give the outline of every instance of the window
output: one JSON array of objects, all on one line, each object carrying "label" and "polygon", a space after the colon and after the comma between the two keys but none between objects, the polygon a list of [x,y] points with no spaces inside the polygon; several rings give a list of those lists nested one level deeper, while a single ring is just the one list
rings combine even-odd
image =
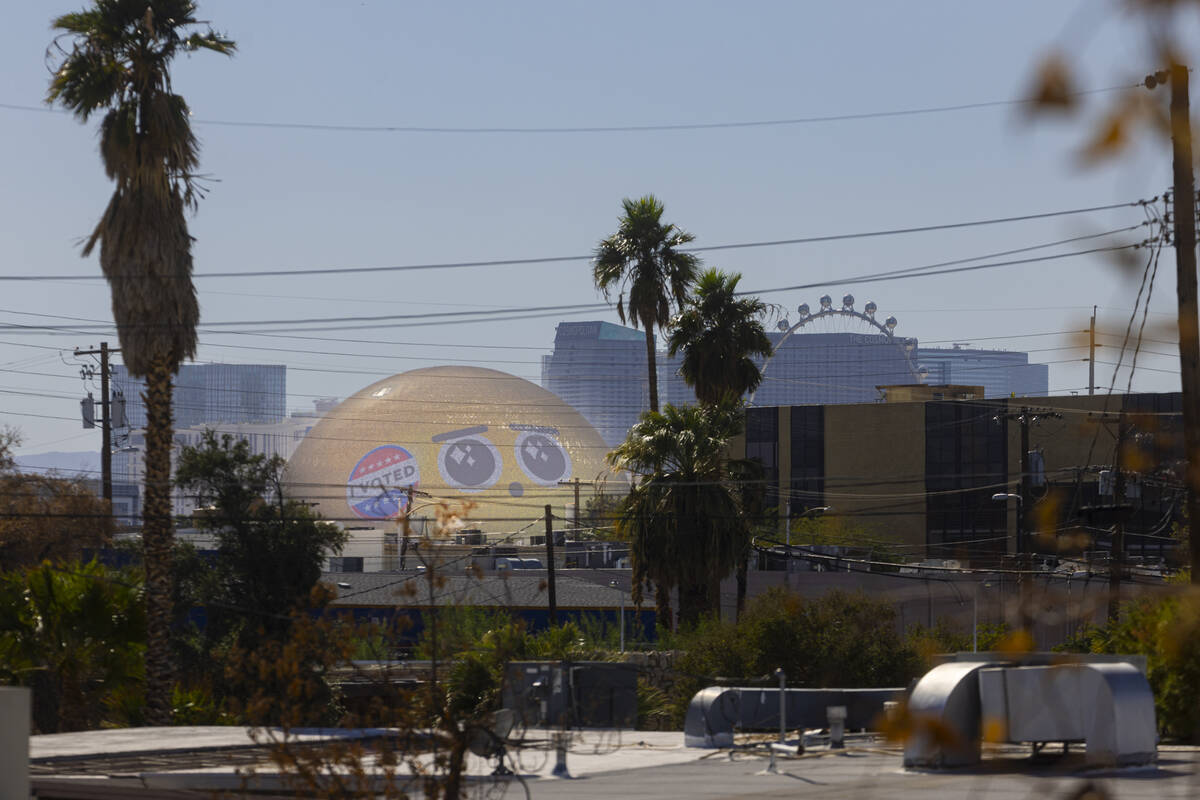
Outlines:
[{"label": "window", "polygon": [[1006,551],[1007,525],[1007,506],[990,498],[1007,482],[1006,427],[993,419],[1004,411],[1003,405],[988,403],[928,402],[926,406],[926,431],[927,549],[930,557],[994,560]]},{"label": "window", "polygon": [[820,406],[797,406],[790,409],[791,445],[791,473],[790,478],[791,498],[791,514],[795,515],[808,509],[824,505],[824,408]]},{"label": "window", "polygon": [[764,508],[779,508],[778,432],[778,409],[774,407],[746,409],[746,457],[750,460],[756,460],[762,465],[767,486]]}]

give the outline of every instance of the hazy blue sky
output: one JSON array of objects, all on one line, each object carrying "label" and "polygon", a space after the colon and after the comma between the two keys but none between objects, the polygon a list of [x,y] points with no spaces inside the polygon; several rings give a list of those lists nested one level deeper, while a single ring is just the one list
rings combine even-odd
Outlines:
[{"label": "hazy blue sky", "polygon": [[[197,122],[211,191],[192,223],[197,272],[376,265],[585,254],[615,226],[621,198],[653,191],[666,202],[668,216],[708,245],[962,221],[1136,200],[1161,193],[1171,176],[1165,149],[1147,144],[1112,168],[1083,170],[1074,159],[1084,121],[1026,123],[1013,107],[765,128],[585,134],[465,134],[350,132],[222,126]],[[551,127],[720,122],[876,112],[1011,99],[1020,96],[1039,54],[1058,41],[1081,60],[1080,81],[1086,88],[1133,84],[1152,69],[1141,28],[1122,18],[1112,3],[1004,2],[523,2],[493,4],[207,0],[199,13],[239,42],[233,60],[204,52],[179,61],[174,80],[199,120],[459,127]],[[1025,349],[1050,366],[1051,389],[1066,393],[1088,382],[1077,337],[1024,335],[1082,329],[1094,303],[1104,328],[1123,330],[1137,286],[1099,255],[929,279],[843,286],[841,277],[1022,247],[1141,222],[1141,211],[1133,210],[908,236],[721,252],[708,262],[745,273],[745,289],[826,281],[827,288],[767,295],[788,308],[848,290],[900,319],[899,333],[933,342]],[[595,302],[585,262],[480,269],[298,278],[198,279],[204,322],[325,317]],[[512,321],[314,333],[340,342],[205,333],[200,360],[287,363],[291,408],[311,407],[312,395],[346,395],[391,372],[462,359],[538,380],[540,356],[551,344],[556,316]],[[97,159],[95,129],[62,114],[0,108],[0,270],[7,274],[100,272],[77,252],[111,192]],[[97,447],[100,433],[78,428],[79,369],[53,351],[116,336],[0,333],[0,422],[23,429],[27,451]],[[40,105],[46,88],[50,16],[80,3],[7,3],[0,38],[0,104]],[[0,324],[71,324],[14,311],[110,321],[108,288],[101,280],[67,283],[0,283]],[[1172,345],[1150,342],[1139,364],[1134,388],[1165,390],[1178,386]],[[1153,339],[1172,339],[1173,254],[1166,252],[1154,291]],[[1112,94],[1089,99],[1097,110]]]}]

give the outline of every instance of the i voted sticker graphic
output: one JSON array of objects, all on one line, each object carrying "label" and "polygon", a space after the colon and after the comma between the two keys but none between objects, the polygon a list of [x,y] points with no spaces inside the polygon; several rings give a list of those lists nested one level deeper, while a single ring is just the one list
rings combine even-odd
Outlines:
[{"label": "i voted sticker graphic", "polygon": [[420,479],[419,466],[414,455],[400,445],[388,444],[373,448],[358,461],[347,480],[347,503],[354,514],[363,519],[381,520],[395,518],[403,511],[407,502],[406,487],[418,485]]}]

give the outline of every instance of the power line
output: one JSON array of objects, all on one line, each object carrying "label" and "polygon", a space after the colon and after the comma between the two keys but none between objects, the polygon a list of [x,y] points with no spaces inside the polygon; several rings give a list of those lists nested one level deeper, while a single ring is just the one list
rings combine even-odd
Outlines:
[{"label": "power line", "polygon": [[[714,122],[572,126],[463,126],[373,125],[338,123],[316,123],[254,120],[195,119],[193,124],[224,127],[354,133],[504,135],[589,134],[691,131],[783,127],[936,114],[988,108],[1032,105],[1034,99],[1021,99],[986,101],[883,111],[800,117]],[[0,108],[12,111],[43,113],[68,113],[54,108],[0,102]],[[1071,93],[1072,98],[1137,88],[1141,84],[1103,87]]]},{"label": "power line", "polygon": [[[297,330],[308,331],[332,331],[429,326],[452,323],[489,322],[583,313],[607,310],[611,307],[606,303],[588,303],[545,306],[514,307],[496,310],[437,312],[390,315],[314,318],[299,318],[287,320],[241,320],[204,323],[201,332],[222,333],[210,329],[215,326],[304,325],[304,328],[274,327],[229,332],[251,335],[262,333],[284,333]],[[1043,262],[1104,252],[1111,252],[1141,248],[1145,243],[1131,243],[1035,257],[920,272],[914,272],[925,267],[912,267],[890,272],[823,280],[819,282],[764,289],[740,293],[761,295],[807,288],[927,277]],[[0,329],[11,333],[38,332],[62,332],[87,335],[111,331],[115,325],[101,320],[93,320],[96,324],[72,325],[29,325],[17,323],[0,323]],[[57,315],[4,310],[8,313],[55,318],[82,319]],[[358,322],[369,319],[370,324],[330,325],[324,323]],[[159,323],[145,323],[128,327],[161,327]],[[419,322],[395,322],[395,320],[419,320],[426,320]]]},{"label": "power line", "polygon": [[[849,240],[967,228],[1036,220],[1142,206],[1158,201],[1157,197],[1152,199],[1070,209],[960,222],[783,239],[756,241],[690,248],[686,251],[696,253]],[[232,272],[206,272],[193,274],[193,279],[262,277],[391,272],[524,265],[579,261],[591,261],[595,256],[589,254],[563,256],[432,263],[404,265],[329,267],[307,269],[297,268]],[[0,281],[30,281],[101,280],[106,276],[98,274],[47,275],[43,274],[0,275]],[[138,277],[137,273],[114,276],[123,278]]]}]

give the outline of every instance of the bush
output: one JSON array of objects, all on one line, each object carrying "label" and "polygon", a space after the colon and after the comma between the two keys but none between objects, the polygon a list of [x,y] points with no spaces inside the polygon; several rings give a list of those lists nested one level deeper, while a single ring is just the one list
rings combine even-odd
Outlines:
[{"label": "bush", "polygon": [[675,725],[681,727],[688,703],[695,692],[721,678],[740,683],[774,680],[771,673],[782,667],[789,686],[818,687],[872,687],[905,686],[921,669],[916,651],[896,632],[895,613],[890,603],[859,593],[832,592],[819,599],[809,601],[780,589],[772,589],[749,602],[741,619],[736,623],[706,620],[691,631],[670,637],[669,647],[686,652],[675,665],[681,674],[672,692],[671,706]]},{"label": "bush", "polygon": [[1057,649],[1065,651],[1145,655],[1147,659],[1147,677],[1154,694],[1159,728],[1162,735],[1200,744],[1200,591],[1192,589],[1182,594],[1166,598],[1140,598],[1122,606],[1120,619],[1100,627],[1085,628]]},{"label": "bush", "polygon": [[[931,628],[918,623],[908,626],[905,636],[908,646],[912,648],[920,660],[923,669],[928,670],[934,666],[938,655],[951,653],[972,651],[974,643],[971,631],[960,632],[950,627],[943,618]],[[986,652],[1003,648],[1009,640],[1011,630],[1006,623],[986,623],[978,625],[977,634],[978,652]]]},{"label": "bush", "polygon": [[33,729],[40,734],[94,728],[120,717],[119,705],[140,706],[145,624],[141,577],[135,571],[117,572],[94,562],[44,563],[36,567],[0,574],[0,683],[30,686],[33,692]]}]

